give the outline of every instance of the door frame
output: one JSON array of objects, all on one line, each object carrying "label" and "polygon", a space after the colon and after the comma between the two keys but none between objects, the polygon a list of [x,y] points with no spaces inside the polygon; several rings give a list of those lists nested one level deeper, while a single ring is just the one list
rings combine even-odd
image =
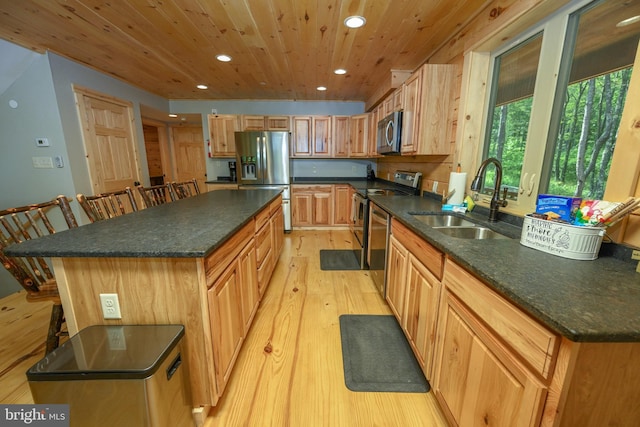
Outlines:
[{"label": "door frame", "polygon": [[152,126],[157,128],[160,150],[160,154],[163,174],[165,178],[165,183],[175,180],[173,163],[172,159],[173,159],[169,142],[169,136],[170,126],[166,123],[158,120],[142,117],[142,125]]}]

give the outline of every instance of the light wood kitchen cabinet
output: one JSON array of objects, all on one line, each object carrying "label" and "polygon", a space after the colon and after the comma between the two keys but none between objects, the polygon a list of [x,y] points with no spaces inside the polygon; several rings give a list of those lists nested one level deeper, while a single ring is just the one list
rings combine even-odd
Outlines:
[{"label": "light wood kitchen cabinet", "polygon": [[282,204],[282,198],[280,197],[270,205],[271,216],[270,218],[272,234],[272,246],[274,253],[274,266],[276,264],[282,250],[284,243],[284,216]]},{"label": "light wood kitchen cabinet", "polygon": [[406,269],[408,258],[408,251],[392,234],[389,238],[387,265],[386,299],[392,311],[403,329],[405,314],[406,278],[407,273]]},{"label": "light wood kitchen cabinet", "polygon": [[237,190],[238,188],[238,184],[229,182],[231,183],[227,184],[207,184],[206,186],[207,192],[211,191],[224,190]]},{"label": "light wood kitchen cabinet", "polygon": [[425,64],[407,79],[403,88],[404,104],[401,153],[409,155],[449,155],[451,151],[451,131],[454,118],[455,90],[457,66],[449,64]]},{"label": "light wood kitchen cabinet", "polygon": [[272,232],[271,227],[272,224],[270,220],[271,214],[269,207],[260,212],[256,217],[256,257],[259,295],[262,295],[270,278],[273,267]]},{"label": "light wood kitchen cabinet", "polygon": [[330,116],[294,116],[292,119],[292,144],[291,157],[331,157],[331,120]]},{"label": "light wood kitchen cabinet", "polygon": [[363,114],[359,115],[350,116],[348,156],[351,157],[367,157],[369,154],[368,148],[369,128],[369,114]]},{"label": "light wood kitchen cabinet", "polygon": [[242,343],[245,331],[245,324],[243,320],[243,315],[241,298],[242,274],[239,261],[236,259],[231,263],[208,291],[208,296],[214,360],[216,386],[218,395],[222,394],[227,383]]},{"label": "light wood kitchen cabinet", "polygon": [[290,120],[291,120],[290,116],[267,116],[265,119],[265,130],[270,131],[290,131]]},{"label": "light wood kitchen cabinet", "polygon": [[387,300],[398,320],[411,346],[426,377],[432,379],[433,371],[433,364],[436,335],[437,317],[444,260],[444,254],[416,235],[406,227],[393,219],[389,247],[387,287]]},{"label": "light wood kitchen cabinet", "polygon": [[349,138],[350,116],[331,116],[332,143],[333,143],[332,157],[349,157]]},{"label": "light wood kitchen cabinet", "polygon": [[245,248],[238,257],[241,285],[241,291],[240,295],[242,310],[242,317],[244,329],[243,336],[247,334],[256,312],[259,305],[260,297],[258,286],[257,274],[256,253],[255,245],[249,244]]},{"label": "light wood kitchen cabinet", "polygon": [[333,202],[334,208],[333,225],[349,225],[351,220],[351,197],[352,195],[351,186],[347,185],[335,185],[333,188]]},{"label": "light wood kitchen cabinet", "polygon": [[241,117],[242,131],[289,131],[290,127],[290,116],[275,116],[253,115],[242,115]]},{"label": "light wood kitchen cabinet", "polygon": [[377,150],[377,143],[378,129],[377,127],[379,119],[379,108],[375,108],[372,112],[368,114],[368,123],[367,149],[368,157],[370,158],[379,157]]},{"label": "light wood kitchen cabinet", "polygon": [[209,147],[211,157],[235,157],[236,152],[235,147],[235,137],[234,133],[240,129],[238,121],[238,116],[234,115],[213,115],[208,115],[209,135]]},{"label": "light wood kitchen cabinet", "polygon": [[494,292],[468,272],[451,260],[447,260],[442,291],[438,325],[438,341],[436,348],[435,374],[432,382],[437,398],[450,422],[455,425],[486,425],[488,419],[492,425],[529,426],[539,425],[560,341],[558,337]]},{"label": "light wood kitchen cabinet", "polygon": [[323,226],[332,225],[333,221],[333,206],[332,185],[292,185],[292,192],[291,200],[292,208],[292,226]]},{"label": "light wood kitchen cabinet", "polygon": [[241,119],[240,117],[243,132],[244,131],[260,131],[265,130],[265,117],[261,115],[241,115]]}]

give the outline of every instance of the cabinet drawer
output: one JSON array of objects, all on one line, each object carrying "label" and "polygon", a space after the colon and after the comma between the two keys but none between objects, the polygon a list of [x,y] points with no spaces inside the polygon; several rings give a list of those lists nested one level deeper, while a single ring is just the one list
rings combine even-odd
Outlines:
[{"label": "cabinet drawer", "polygon": [[438,280],[442,279],[444,264],[444,254],[433,246],[415,234],[405,226],[396,220],[392,220],[392,226],[391,233],[418,259],[436,276]]},{"label": "cabinet drawer", "polygon": [[270,209],[271,208],[267,207],[257,214],[255,218],[255,231],[257,232],[269,221],[270,215]]},{"label": "cabinet drawer", "polygon": [[204,259],[207,285],[209,288],[213,283],[223,272],[237,256],[240,252],[249,242],[254,235],[255,231],[254,220],[250,222],[212,253]]},{"label": "cabinet drawer", "polygon": [[280,194],[280,196],[275,199],[275,200],[271,202],[269,210],[270,212],[270,216],[274,214],[282,205],[282,197]]},{"label": "cabinet drawer", "polygon": [[448,258],[446,265],[443,284],[467,306],[504,342],[538,373],[547,380],[552,373],[560,341],[556,335],[538,323],[488,287],[481,281],[454,262]]},{"label": "cabinet drawer", "polygon": [[258,266],[262,266],[261,265],[271,248],[271,227],[267,224],[258,231],[256,235],[256,257]]}]

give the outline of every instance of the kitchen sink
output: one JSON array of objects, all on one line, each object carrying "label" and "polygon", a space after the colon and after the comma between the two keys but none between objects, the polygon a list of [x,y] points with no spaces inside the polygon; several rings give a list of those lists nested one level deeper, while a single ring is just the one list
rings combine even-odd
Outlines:
[{"label": "kitchen sink", "polygon": [[452,237],[464,239],[510,239],[508,237],[485,227],[477,226],[446,226],[444,227],[433,227],[433,229]]},{"label": "kitchen sink", "polygon": [[476,225],[474,223],[458,216],[446,214],[441,215],[437,214],[411,214],[414,218],[424,223],[429,226],[434,227],[461,227],[459,226],[472,227]]}]

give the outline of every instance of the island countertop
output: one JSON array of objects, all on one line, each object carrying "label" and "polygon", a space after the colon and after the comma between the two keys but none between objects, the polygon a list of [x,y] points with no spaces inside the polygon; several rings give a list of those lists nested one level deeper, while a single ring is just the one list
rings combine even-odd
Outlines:
[{"label": "island countertop", "polygon": [[[524,310],[550,328],[574,342],[640,342],[640,274],[635,271],[635,263],[625,262],[612,256],[601,256],[593,262],[567,259],[529,248],[520,244],[520,228],[501,221],[488,226],[512,238],[477,240],[450,237],[417,220],[411,213],[441,212],[440,204],[432,200],[419,197],[385,196],[372,196],[372,200],[420,236]],[[472,220],[488,225],[485,217],[472,212],[465,215]]]},{"label": "island countertop", "polygon": [[6,250],[7,255],[13,256],[72,257],[135,257],[168,258],[205,257],[216,249],[280,194],[278,190],[251,191],[219,190],[134,212],[104,221],[100,221],[14,245]]}]

